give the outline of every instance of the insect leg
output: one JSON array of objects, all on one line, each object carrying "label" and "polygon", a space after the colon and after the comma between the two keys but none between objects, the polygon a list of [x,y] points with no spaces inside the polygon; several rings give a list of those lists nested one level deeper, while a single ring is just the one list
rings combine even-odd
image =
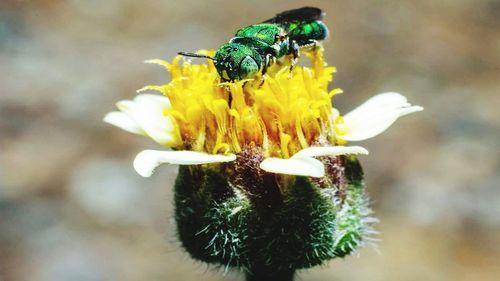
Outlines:
[{"label": "insect leg", "polygon": [[292,60],[290,68],[290,72],[292,72],[294,66],[297,62],[299,55],[299,51],[300,47],[298,43],[294,40],[291,40],[290,43],[289,50],[289,54],[292,54]]},{"label": "insect leg", "polygon": [[307,39],[309,40],[302,42],[304,43],[299,46],[302,47],[315,49],[319,44],[320,43],[316,40],[312,39]]},{"label": "insect leg", "polygon": [[271,54],[267,54],[265,57],[264,62],[262,68],[262,76],[261,78],[262,80],[259,86],[260,88],[264,83],[264,76],[267,72],[268,67],[273,63],[273,58],[274,58]]},{"label": "insect leg", "polygon": [[267,71],[267,68],[271,65],[272,61],[272,56],[271,54],[267,54],[265,57],[265,59],[263,64],[262,75],[265,75]]}]

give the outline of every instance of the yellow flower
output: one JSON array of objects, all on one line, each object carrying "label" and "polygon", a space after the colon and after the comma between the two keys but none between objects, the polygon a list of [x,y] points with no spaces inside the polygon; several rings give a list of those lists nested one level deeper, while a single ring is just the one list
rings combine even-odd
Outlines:
[{"label": "yellow flower", "polygon": [[[133,165],[138,173],[144,176],[150,176],[156,167],[162,163],[189,165],[234,161],[244,150],[258,148],[264,159],[259,168],[269,172],[319,177],[324,176],[323,163],[313,157],[349,154],[367,154],[366,149],[358,146],[344,147],[345,143],[373,137],[386,129],[400,116],[422,110],[420,106],[412,106],[398,93],[386,93],[374,97],[347,115],[341,116],[332,105],[332,98],[343,91],[339,89],[328,90],[328,85],[332,80],[336,69],[325,65],[322,48],[317,48],[313,51],[303,53],[311,60],[311,67],[295,66],[290,72],[290,61],[285,59],[272,65],[265,76],[243,81],[221,83],[214,65],[210,60],[205,64],[194,64],[178,55],[171,63],[161,60],[151,60],[145,62],[162,65],[170,74],[171,80],[168,84],[146,86],[137,92],[156,90],[164,95],[139,94],[133,101],[121,101],[117,105],[121,112],[110,112],[104,120],[125,130],[150,137],[159,143],[174,150],[162,151],[146,150],[138,154]],[[213,57],[214,51],[200,51]]]}]

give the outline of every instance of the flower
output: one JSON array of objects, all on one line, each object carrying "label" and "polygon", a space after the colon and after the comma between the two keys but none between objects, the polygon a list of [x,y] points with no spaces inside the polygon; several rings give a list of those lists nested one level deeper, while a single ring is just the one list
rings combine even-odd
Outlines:
[{"label": "flower", "polygon": [[[332,97],[343,92],[339,89],[327,90],[336,69],[325,64],[321,47],[305,53],[311,60],[312,67],[294,66],[290,72],[290,61],[277,62],[269,68],[266,75],[243,81],[221,83],[214,65],[210,60],[205,64],[194,64],[178,55],[171,63],[156,59],[145,62],[163,66],[171,74],[171,82],[164,85],[151,85],[138,90],[140,94],[132,100],[126,100],[116,103],[119,110],[105,115],[104,121],[130,132],[146,136],[171,150],[163,151],[145,150],[137,154],[133,166],[140,175],[148,178],[161,163],[189,165],[229,162],[234,161],[247,150],[257,151],[263,159],[258,166],[266,172],[314,177],[325,177],[325,165],[316,157],[352,154],[368,154],[367,150],[359,146],[344,146],[349,141],[359,141],[373,137],[384,131],[401,116],[423,110],[421,106],[412,106],[405,97],[397,93],[384,93],[373,97],[357,108],[343,116],[332,106]],[[159,91],[164,95],[141,94],[149,90]],[[200,51],[213,57],[214,51]]]},{"label": "flower", "polygon": [[[163,66],[170,74],[171,80],[168,84],[147,86],[139,90],[139,94],[132,100],[117,102],[118,111],[108,113],[103,120],[130,132],[148,137],[167,148],[166,150],[143,150],[134,159],[134,168],[142,176],[149,177],[159,165],[165,163],[181,165],[174,186],[175,216],[178,237],[186,251],[195,259],[212,264],[243,269],[250,277],[268,273],[291,277],[297,269],[309,268],[334,258],[347,256],[357,248],[370,241],[376,219],[371,216],[363,178],[363,170],[355,154],[369,154],[362,146],[348,146],[348,142],[361,141],[382,133],[400,117],[424,109],[419,106],[412,106],[405,97],[397,93],[384,93],[373,97],[349,113],[342,115],[332,105],[332,98],[341,93],[340,89],[327,90],[336,68],[327,66],[324,61],[322,48],[301,52],[311,60],[311,67],[291,66],[291,59],[279,60],[269,67],[267,73],[248,80],[222,83],[211,59],[205,64],[194,64],[178,55],[171,63],[161,60],[151,60],[146,62]],[[149,90],[159,91],[162,95],[142,93]],[[200,51],[205,55],[213,57],[214,51]]]}]

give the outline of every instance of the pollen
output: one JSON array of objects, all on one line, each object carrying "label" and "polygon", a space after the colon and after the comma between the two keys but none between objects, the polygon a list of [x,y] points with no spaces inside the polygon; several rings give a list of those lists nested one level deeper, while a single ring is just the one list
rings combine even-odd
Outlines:
[{"label": "pollen", "polygon": [[[336,125],[342,118],[332,112],[332,97],[342,92],[339,88],[328,91],[328,85],[332,80],[336,69],[325,64],[322,47],[317,47],[311,50],[302,52],[301,60],[310,59],[310,67],[297,65],[291,66],[292,59],[287,57],[273,64],[263,76],[259,74],[253,79],[222,83],[220,78],[212,61],[208,59],[206,64],[194,64],[189,60],[177,55],[171,63],[163,60],[152,60],[147,62],[161,65],[170,73],[171,81],[164,85],[149,85],[138,91],[155,90],[168,97],[172,107],[163,113],[173,121],[176,132],[180,139],[177,149],[200,151],[215,154],[238,153],[248,146],[261,148],[265,157],[273,157],[288,158],[300,150],[318,143],[335,144]],[[203,51],[197,53],[213,56],[215,51]]]}]

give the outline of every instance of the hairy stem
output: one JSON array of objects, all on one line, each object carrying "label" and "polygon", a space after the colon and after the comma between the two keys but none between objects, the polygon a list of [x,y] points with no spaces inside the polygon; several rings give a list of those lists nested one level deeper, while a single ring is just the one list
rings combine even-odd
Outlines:
[{"label": "hairy stem", "polygon": [[246,275],[246,281],[293,281],[295,273],[295,270],[282,271],[278,271],[274,269],[267,268],[265,269],[256,269],[251,272],[247,272]]}]

